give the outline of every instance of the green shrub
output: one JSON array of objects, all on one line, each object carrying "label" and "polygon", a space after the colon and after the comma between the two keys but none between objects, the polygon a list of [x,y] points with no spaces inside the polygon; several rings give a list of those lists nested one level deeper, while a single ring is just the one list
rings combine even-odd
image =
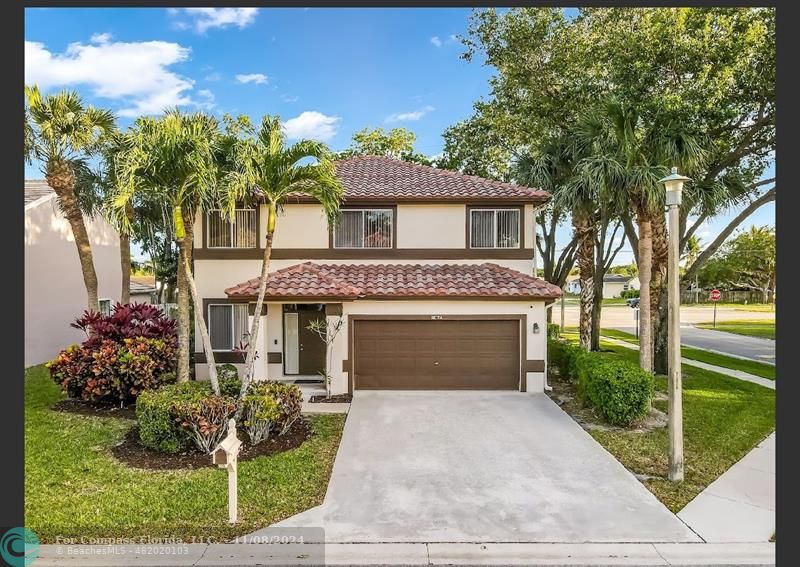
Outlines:
[{"label": "green shrub", "polygon": [[238,379],[238,370],[236,366],[230,363],[224,363],[216,366],[218,378],[221,381],[225,380]]},{"label": "green shrub", "polygon": [[221,395],[237,398],[241,388],[241,381],[236,377],[224,377],[226,378],[219,377],[218,379]]},{"label": "green shrub", "polygon": [[552,323],[547,324],[547,339],[559,339],[561,331],[560,325]]},{"label": "green shrub", "polygon": [[580,395],[600,412],[609,423],[621,426],[628,426],[645,416],[649,410],[654,388],[654,380],[652,374],[644,371],[631,362],[587,355],[580,358],[578,380]]},{"label": "green shrub", "polygon": [[281,406],[269,383],[257,382],[250,385],[248,393],[243,399],[243,424],[252,445],[256,445],[268,438],[271,431],[275,430],[282,417]]},{"label": "green shrub", "polygon": [[624,299],[632,298],[636,298],[640,297],[640,290],[634,289],[628,289],[630,290],[625,290],[620,293],[620,297]]},{"label": "green shrub", "polygon": [[620,360],[600,352],[586,352],[577,345],[558,339],[548,341],[548,349],[549,365],[558,369],[560,376],[567,377],[576,382],[578,395],[584,403],[597,409],[604,419],[613,425],[628,426],[646,415],[650,407],[654,386],[653,375],[640,369],[637,365],[625,360]]},{"label": "green shrub", "polygon": [[260,390],[266,395],[274,397],[278,403],[280,412],[279,416],[275,423],[277,434],[282,435],[286,433],[300,416],[302,407],[302,394],[298,386],[274,381],[267,381],[259,383]]},{"label": "green shrub", "polygon": [[171,409],[174,404],[184,401],[200,398],[211,393],[209,382],[191,381],[184,383],[168,385],[156,390],[142,392],[137,400],[136,409],[136,415],[139,426],[140,440],[144,446],[165,453],[175,453],[184,449],[192,442],[187,430],[180,426],[171,413]]},{"label": "green shrub", "polygon": [[206,392],[197,397],[177,401],[170,407],[170,413],[188,433],[190,438],[201,452],[209,454],[213,451],[226,435],[228,422],[235,412],[236,408],[236,402],[234,398]]}]

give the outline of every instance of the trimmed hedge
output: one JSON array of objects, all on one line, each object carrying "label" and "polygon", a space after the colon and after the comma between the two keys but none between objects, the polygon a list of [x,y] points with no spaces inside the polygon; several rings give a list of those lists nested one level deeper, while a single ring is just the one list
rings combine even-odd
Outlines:
[{"label": "trimmed hedge", "polygon": [[200,399],[211,394],[210,383],[202,381],[191,381],[162,387],[158,390],[143,392],[137,400],[136,409],[136,415],[139,426],[139,433],[142,444],[147,447],[165,453],[177,453],[187,448],[191,443],[191,437],[189,431],[180,426],[170,410],[175,403]]},{"label": "trimmed hedge", "polygon": [[557,339],[548,341],[548,347],[550,364],[558,368],[560,376],[568,376],[577,382],[578,395],[585,404],[593,406],[611,425],[628,426],[647,415],[650,407],[654,389],[654,380],[653,375],[640,369],[637,365],[597,352],[586,352],[576,345]]}]

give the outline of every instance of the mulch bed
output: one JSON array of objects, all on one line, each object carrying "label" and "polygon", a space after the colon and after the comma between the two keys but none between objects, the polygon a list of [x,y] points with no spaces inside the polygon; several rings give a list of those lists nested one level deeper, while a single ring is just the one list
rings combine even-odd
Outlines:
[{"label": "mulch bed", "polygon": [[[140,444],[138,427],[134,427],[128,432],[123,440],[112,448],[112,454],[121,462],[129,466],[142,469],[161,470],[196,469],[217,466],[212,464],[210,455],[202,454],[193,447],[185,452],[173,454],[159,453]],[[247,434],[243,431],[238,431],[238,437],[244,441],[239,456],[240,461],[250,460],[258,457],[271,455],[296,448],[312,436],[313,431],[309,422],[302,418],[297,420],[290,430],[282,436],[273,436],[256,446],[252,446],[247,443]]]},{"label": "mulch bed", "polygon": [[309,399],[309,403],[352,403],[352,395],[348,393],[344,393],[330,396],[329,398],[324,395],[314,395]]},{"label": "mulch bed", "polygon": [[114,404],[104,404],[94,405],[82,400],[74,399],[65,399],[54,404],[51,408],[54,411],[77,414],[96,417],[110,417],[126,419],[135,419],[135,404],[122,407]]}]

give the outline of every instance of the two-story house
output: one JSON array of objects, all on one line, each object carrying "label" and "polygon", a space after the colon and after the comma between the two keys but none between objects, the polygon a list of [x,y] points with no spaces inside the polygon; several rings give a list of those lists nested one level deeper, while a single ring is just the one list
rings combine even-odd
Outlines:
[{"label": "two-story house", "polygon": [[[327,363],[324,343],[308,328],[311,321],[326,317],[332,322],[341,317],[345,325],[331,345],[333,394],[363,389],[505,389],[535,392],[544,390],[546,360],[546,305],[561,295],[559,288],[532,276],[535,262],[535,211],[551,197],[543,191],[380,157],[354,157],[336,163],[345,192],[339,223],[329,228],[318,202],[295,197],[279,212],[266,297],[258,345],[256,379],[316,379]],[[252,322],[265,237],[266,207],[236,210],[235,223],[224,219],[219,211],[210,211],[195,225],[194,262],[197,285],[217,362],[243,363],[243,356],[235,350]],[[202,351],[195,355],[197,377],[207,377],[208,369]]]}]

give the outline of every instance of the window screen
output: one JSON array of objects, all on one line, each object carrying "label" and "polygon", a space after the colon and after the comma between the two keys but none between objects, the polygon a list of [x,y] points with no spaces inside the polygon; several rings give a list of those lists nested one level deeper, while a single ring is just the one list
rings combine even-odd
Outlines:
[{"label": "window screen", "polygon": [[255,248],[257,240],[256,225],[256,217],[257,211],[253,209],[235,209],[233,221],[224,216],[220,210],[210,210],[207,215],[207,248]]},{"label": "window screen", "polygon": [[246,338],[249,332],[248,319],[248,306],[245,302],[241,304],[211,304],[208,308],[208,325],[212,349],[216,351],[230,351],[235,349],[242,341],[246,342]]},{"label": "window screen", "polygon": [[392,248],[393,231],[392,223],[393,215],[391,209],[363,209],[355,210],[342,210],[338,224],[335,228],[334,241],[334,248]]},{"label": "window screen", "polygon": [[475,248],[518,248],[520,244],[520,209],[475,209],[470,211],[470,247]]}]

